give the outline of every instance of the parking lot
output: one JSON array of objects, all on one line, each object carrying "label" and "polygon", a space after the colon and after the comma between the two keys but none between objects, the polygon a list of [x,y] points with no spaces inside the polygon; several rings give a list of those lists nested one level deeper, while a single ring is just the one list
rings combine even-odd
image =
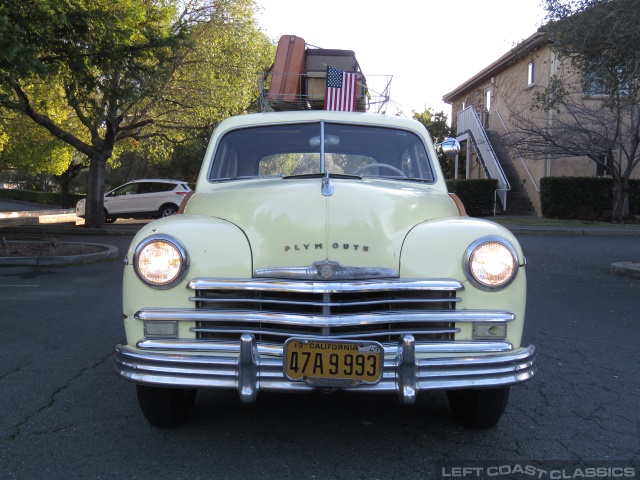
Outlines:
[{"label": "parking lot", "polygon": [[[576,469],[598,468],[610,478],[640,478],[640,361],[637,350],[640,303],[640,280],[611,274],[612,262],[640,260],[639,237],[611,236],[519,235],[528,263],[528,299],[524,343],[537,345],[539,374],[529,383],[513,388],[508,408],[497,428],[489,430],[466,430],[457,425],[441,392],[425,395],[412,407],[401,406],[393,396],[259,394],[256,405],[240,405],[236,393],[200,392],[193,414],[182,428],[162,431],[149,426],[139,411],[134,387],[112,374],[113,346],[124,339],[121,307],[122,261],[63,267],[0,267],[0,339],[0,478],[152,478],[157,479],[240,478],[397,479],[464,478],[575,478]],[[124,253],[131,235],[84,236],[83,241],[116,245]]]}]

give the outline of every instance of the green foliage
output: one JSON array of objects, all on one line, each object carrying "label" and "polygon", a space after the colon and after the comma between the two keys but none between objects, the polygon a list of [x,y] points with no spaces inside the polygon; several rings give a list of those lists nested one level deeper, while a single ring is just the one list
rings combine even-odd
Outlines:
[{"label": "green foliage", "polygon": [[[452,132],[447,123],[447,115],[442,111],[436,113],[430,109],[426,109],[420,113],[413,111],[413,118],[423,124],[426,128],[431,136],[433,143],[435,144],[452,135]],[[445,178],[454,178],[455,163],[453,158],[448,157],[438,151],[438,158]]]},{"label": "green foliage", "polygon": [[2,131],[7,141],[0,145],[0,171],[18,171],[24,174],[31,175],[45,173],[56,175],[64,173],[72,161],[74,150],[69,145],[54,137],[23,115],[17,115],[11,112],[5,112],[2,120],[0,120]]},{"label": "green foliage", "polygon": [[[543,177],[540,183],[540,189],[541,207],[543,216],[548,218],[597,220],[610,220],[613,204],[613,192],[614,180],[608,177]],[[633,179],[629,181],[630,195],[630,213],[640,215],[640,180]]]},{"label": "green foliage", "polygon": [[[0,106],[24,114],[55,137],[76,149],[90,160],[87,194],[88,224],[101,225],[106,163],[122,142],[136,140],[131,145],[154,161],[171,162],[173,147],[166,142],[186,143],[211,130],[224,117],[246,111],[257,103],[256,75],[271,62],[274,46],[254,23],[255,6],[252,0],[159,0],[155,1],[125,0],[31,0],[26,4],[20,0],[2,0],[0,4]],[[54,108],[49,91],[53,91],[62,102]],[[165,140],[140,147],[152,137],[161,137]],[[5,143],[11,139],[3,132],[0,142]]]},{"label": "green foliage", "polygon": [[612,100],[619,99],[620,95],[626,98],[633,97],[637,102],[640,91],[640,53],[637,48],[640,43],[640,2],[636,0],[546,0],[545,7],[548,13],[547,37],[551,40],[553,48],[560,57],[571,59],[572,65],[582,75],[584,87],[595,87]]},{"label": "green foliage", "polygon": [[[15,200],[36,203],[49,206],[59,206],[63,204],[63,195],[58,193],[40,192],[22,190],[4,189],[0,189],[0,198],[11,200]],[[82,195],[70,195],[70,199],[74,204],[85,196]]]},{"label": "green foliage", "polygon": [[276,48],[271,41],[260,29],[255,20],[253,0],[236,0],[232,2],[222,2],[208,22],[195,25],[191,37],[192,42],[187,54],[167,85],[162,99],[158,99],[158,108],[171,112],[171,118],[167,117],[165,135],[175,135],[175,126],[182,125],[187,126],[198,135],[202,131],[209,131],[226,117],[248,112],[256,102],[258,95],[257,82],[258,74],[272,63]]},{"label": "green foliage", "polygon": [[454,193],[459,197],[465,207],[468,215],[473,216],[482,216],[493,215],[494,207],[495,192],[498,188],[498,183],[497,179],[461,179],[459,180],[447,180],[446,182],[449,192]]},{"label": "green foliage", "polygon": [[431,109],[426,109],[422,112],[412,112],[413,118],[421,123],[426,127],[430,134],[434,143],[436,143],[451,135],[451,130],[447,123],[447,115],[442,111],[436,113]]}]

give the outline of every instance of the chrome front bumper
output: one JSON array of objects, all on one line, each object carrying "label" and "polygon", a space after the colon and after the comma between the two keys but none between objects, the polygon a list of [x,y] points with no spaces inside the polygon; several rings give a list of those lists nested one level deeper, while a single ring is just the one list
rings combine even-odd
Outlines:
[{"label": "chrome front bumper", "polygon": [[[236,389],[244,403],[253,403],[259,391],[306,391],[318,389],[303,382],[291,381],[283,375],[282,347],[259,345],[252,334],[243,334],[239,344],[235,342],[235,352],[231,344],[211,343],[205,352],[201,349],[185,354],[177,352],[179,345],[174,345],[175,353],[163,349],[163,341],[154,346],[151,340],[142,350],[125,344],[116,346],[116,374],[122,378],[143,385],[192,388],[205,387]],[[450,342],[416,343],[412,335],[404,335],[396,346],[385,345],[385,360],[382,380],[375,385],[363,384],[348,390],[363,393],[397,393],[402,403],[413,404],[419,391],[426,390],[441,390],[465,388],[486,388],[506,386],[524,382],[535,376],[535,346],[514,349],[508,342]],[[188,344],[184,344],[184,352],[189,351]]]}]

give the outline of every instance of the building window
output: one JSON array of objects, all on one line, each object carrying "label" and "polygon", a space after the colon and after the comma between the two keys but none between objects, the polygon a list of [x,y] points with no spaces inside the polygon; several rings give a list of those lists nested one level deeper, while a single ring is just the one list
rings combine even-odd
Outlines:
[{"label": "building window", "polygon": [[583,76],[583,86],[584,94],[588,96],[607,96],[616,94],[623,95],[628,95],[630,91],[630,86],[628,69],[619,66],[612,70],[598,70],[597,65]]},{"label": "building window", "polygon": [[489,128],[490,115],[491,111],[491,85],[490,85],[486,87],[485,86],[484,112],[483,125],[485,129]]},{"label": "building window", "polygon": [[529,86],[534,84],[535,82],[535,62],[531,61],[528,65],[527,79],[527,83]]},{"label": "building window", "polygon": [[612,153],[607,155],[602,155],[598,156],[598,162],[596,162],[596,177],[601,177],[610,175],[605,167],[612,168]]}]

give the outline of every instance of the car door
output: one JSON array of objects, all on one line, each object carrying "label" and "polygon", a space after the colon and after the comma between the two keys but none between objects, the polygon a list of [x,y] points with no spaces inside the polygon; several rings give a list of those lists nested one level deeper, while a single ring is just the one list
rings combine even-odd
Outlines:
[{"label": "car door", "polygon": [[104,202],[105,208],[109,214],[115,214],[136,212],[138,208],[138,199],[139,183],[128,183],[113,190],[106,195]]},{"label": "car door", "polygon": [[171,183],[161,182],[145,182],[145,184],[141,185],[139,202],[141,211],[148,213],[157,212],[162,205],[166,202],[167,192],[174,189],[175,185]]}]

